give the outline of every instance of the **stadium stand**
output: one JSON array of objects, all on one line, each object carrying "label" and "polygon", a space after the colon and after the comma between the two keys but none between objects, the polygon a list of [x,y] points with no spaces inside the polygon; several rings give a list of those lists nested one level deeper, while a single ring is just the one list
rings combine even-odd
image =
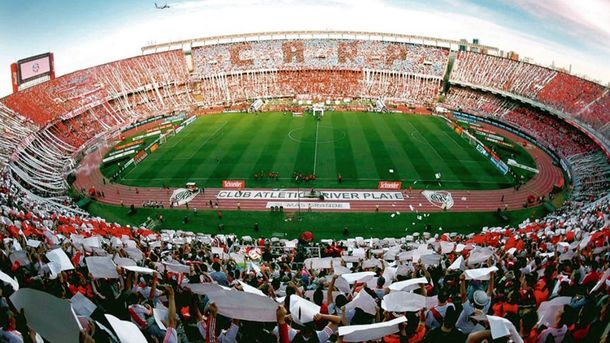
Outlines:
[{"label": "stadium stand", "polygon": [[500,120],[519,129],[556,153],[573,167],[574,189],[574,197],[578,199],[589,199],[593,196],[606,194],[610,185],[610,168],[605,155],[595,143],[578,129],[567,123],[535,109],[528,108],[508,99],[483,92],[466,88],[452,87],[445,98],[444,105],[449,108],[481,116],[490,117]]},{"label": "stadium stand", "polygon": [[392,71],[402,73],[443,78],[450,53],[447,49],[410,44],[400,44],[389,42],[373,41],[321,40],[313,39],[311,40],[278,40],[204,46],[193,49],[193,56],[195,68],[194,76],[202,79],[210,75],[258,70],[313,70],[326,69],[359,70],[367,69]]},{"label": "stadium stand", "polygon": [[[311,100],[340,99],[346,97],[393,100],[408,105],[434,105],[441,90],[450,53],[447,49],[403,43],[357,40],[313,39],[305,40],[276,40],[203,46],[192,49],[194,68],[190,73],[182,51],[174,50],[131,58],[72,73],[6,97],[0,103],[0,251],[0,338],[10,341],[73,341],[96,342],[154,341],[175,342],[298,342],[305,341],[464,342],[497,341],[530,342],[597,342],[608,335],[610,206],[608,158],[597,145],[574,125],[510,98],[525,97],[557,110],[610,138],[610,96],[605,88],[579,78],[531,64],[470,52],[458,52],[443,106],[494,119],[516,127],[559,155],[572,168],[573,198],[547,216],[512,227],[487,227],[469,235],[418,233],[397,238],[352,238],[339,241],[315,241],[307,234],[296,240],[210,235],[171,230],[155,232],[145,227],[131,228],[96,218],[79,209],[66,195],[67,177],[77,165],[78,155],[98,138],[139,120],[180,110],[240,108],[238,103],[250,99],[287,98]],[[501,91],[502,97],[458,85],[470,84],[482,89]],[[20,301],[35,296],[44,304]],[[74,318],[59,315],[65,308]]]},{"label": "stadium stand", "polygon": [[30,121],[22,116],[19,115],[1,103],[0,104],[0,167],[4,167],[9,160],[14,148],[22,144],[23,141],[31,134],[36,131],[37,127]]},{"label": "stadium stand", "polygon": [[570,75],[563,73],[557,73],[555,77],[537,94],[537,99],[546,104],[547,104],[568,114],[575,115],[581,110],[588,106],[602,95],[604,91],[604,87],[586,80]]},{"label": "stadium stand", "polygon": [[538,94],[558,73],[546,68],[531,64],[512,60],[505,58],[471,52],[458,52],[452,71],[451,76],[451,81],[460,81],[500,90],[534,99]]},{"label": "stadium stand", "polygon": [[507,99],[503,99],[487,93],[464,88],[452,87],[447,94],[445,98],[444,104],[453,109],[459,109],[465,112],[485,116],[490,115],[496,117],[501,118],[517,106],[515,103]]},{"label": "stadium stand", "polygon": [[592,103],[579,112],[578,118],[581,122],[586,123],[595,130],[606,137],[610,137],[610,122],[606,113],[610,113],[610,94],[607,89],[603,95],[596,101]]},{"label": "stadium stand", "polygon": [[[471,342],[478,337],[502,337],[517,342],[545,342],[550,334],[556,342],[572,341],[579,342],[599,341],[609,323],[607,313],[609,284],[608,251],[610,201],[608,197],[589,204],[569,203],[547,217],[512,228],[487,228],[467,236],[450,233],[432,235],[427,232],[399,238],[356,238],[339,241],[312,242],[313,237],[304,234],[300,240],[272,239],[219,235],[215,236],[168,230],[157,233],[149,229],[125,227],[68,211],[73,205],[66,201],[61,208],[46,201],[40,202],[21,191],[8,174],[4,173],[0,189],[1,271],[2,337],[16,341],[51,339],[58,334],[57,326],[46,327],[29,314],[36,310],[49,323],[61,323],[64,339],[81,337],[86,342],[123,341],[126,329],[115,321],[131,328],[128,337],[141,340],[242,342],[267,341],[296,342],[303,336],[317,335],[319,341],[364,341],[368,340],[434,342],[450,333],[453,342]],[[82,332],[72,329],[66,319],[56,314],[58,302],[71,306],[83,326]],[[34,291],[42,291],[38,295],[48,306],[16,301]],[[476,313],[478,325],[467,318]],[[7,304],[20,304],[16,311]],[[383,327],[400,324],[393,329]],[[354,325],[373,325],[365,328]]]},{"label": "stadium stand", "polygon": [[458,84],[475,85],[484,89],[500,91],[507,95],[515,95],[531,99],[541,104],[571,117],[578,119],[584,124],[591,127],[606,138],[610,139],[607,124],[610,120],[609,112],[604,110],[608,103],[607,97],[608,89],[596,83],[582,79],[578,77],[539,66],[506,58],[470,52],[458,52],[450,77],[450,82]]}]

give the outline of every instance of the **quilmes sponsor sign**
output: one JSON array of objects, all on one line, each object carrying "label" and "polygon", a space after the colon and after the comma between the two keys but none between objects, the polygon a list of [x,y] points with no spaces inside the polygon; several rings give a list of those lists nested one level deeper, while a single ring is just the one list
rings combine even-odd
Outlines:
[{"label": "quilmes sponsor sign", "polygon": [[245,188],[245,180],[223,180],[222,183],[222,188],[229,189],[241,189]]},{"label": "quilmes sponsor sign", "polygon": [[[266,191],[248,190],[244,191],[228,190],[221,190],[217,195],[217,199],[232,199],[255,200],[274,200],[278,201],[287,200],[296,200],[300,198],[306,198],[310,191]],[[328,201],[400,201],[404,200],[403,196],[401,192],[363,191],[320,191],[321,195]]]},{"label": "quilmes sponsor sign", "polygon": [[305,210],[311,209],[314,210],[343,210],[350,209],[350,203],[342,202],[306,202],[288,201],[283,202],[267,202],[266,208],[277,207],[281,206],[285,209],[298,209],[300,206],[300,209]]},{"label": "quilmes sponsor sign", "polygon": [[199,194],[199,190],[194,192],[190,190],[183,188],[177,188],[172,194],[170,198],[170,203],[173,203],[179,205],[183,205],[189,202],[194,199],[197,194]]},{"label": "quilmes sponsor sign", "polygon": [[451,193],[444,191],[430,191],[424,190],[426,191],[422,191],[422,195],[432,204],[440,208],[446,209],[450,209],[454,204],[454,202]]},{"label": "quilmes sponsor sign", "polygon": [[402,182],[400,181],[379,181],[378,184],[378,189],[381,190],[400,190],[402,187]]}]

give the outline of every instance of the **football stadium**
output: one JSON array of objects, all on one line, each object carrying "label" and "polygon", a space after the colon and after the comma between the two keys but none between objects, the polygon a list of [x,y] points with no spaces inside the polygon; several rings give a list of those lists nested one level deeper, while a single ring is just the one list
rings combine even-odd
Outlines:
[{"label": "football stadium", "polygon": [[[342,30],[290,30],[253,32],[245,27],[242,31],[144,44],[135,55],[56,72],[57,54],[51,52],[16,58],[10,66],[13,91],[0,99],[0,266],[0,342],[595,342],[608,342],[610,288],[610,91],[606,85],[558,67],[539,64],[486,42],[389,32]],[[154,4],[154,10],[166,13],[185,4]]]}]

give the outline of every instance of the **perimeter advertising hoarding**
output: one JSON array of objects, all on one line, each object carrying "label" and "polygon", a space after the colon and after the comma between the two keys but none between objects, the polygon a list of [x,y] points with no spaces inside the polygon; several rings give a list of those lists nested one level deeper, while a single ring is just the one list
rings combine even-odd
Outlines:
[{"label": "perimeter advertising hoarding", "polygon": [[245,180],[223,180],[222,183],[222,188],[229,189],[244,189],[245,187]]},{"label": "perimeter advertising hoarding", "polygon": [[378,189],[381,190],[400,190],[402,187],[402,182],[400,181],[379,181],[378,184]]}]

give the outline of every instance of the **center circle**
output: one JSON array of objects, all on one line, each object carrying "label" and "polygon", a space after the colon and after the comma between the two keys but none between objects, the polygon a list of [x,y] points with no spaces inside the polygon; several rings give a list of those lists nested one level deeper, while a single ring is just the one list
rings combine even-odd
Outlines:
[{"label": "center circle", "polygon": [[[317,129],[317,143],[333,143],[345,139],[347,135],[345,131],[328,126],[322,126],[320,125]],[[292,140],[299,143],[316,143],[316,129],[311,129],[306,131],[304,127],[292,129],[288,134],[288,137]]]}]

